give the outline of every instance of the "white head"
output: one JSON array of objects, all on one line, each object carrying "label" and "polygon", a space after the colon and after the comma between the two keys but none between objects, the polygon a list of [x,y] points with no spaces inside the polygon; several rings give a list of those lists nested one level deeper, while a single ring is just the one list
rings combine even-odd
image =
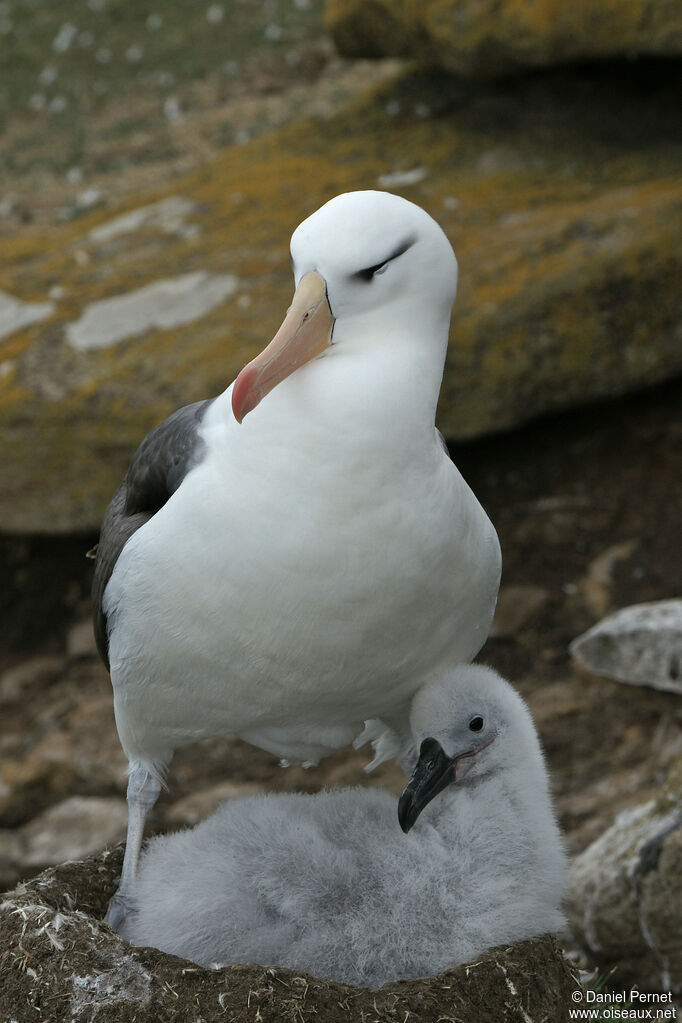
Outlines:
[{"label": "white head", "polygon": [[405,754],[404,762],[412,776],[399,802],[399,819],[404,831],[408,831],[426,805],[450,784],[468,785],[517,768],[530,775],[540,768],[544,776],[544,761],[531,715],[524,701],[508,682],[491,669],[477,665],[461,665],[448,674],[429,683],[414,696],[410,716],[412,744]]},{"label": "white head", "polygon": [[329,304],[335,320],[334,341],[342,344],[346,323],[361,316],[365,322],[378,312],[384,322],[390,317],[400,324],[404,315],[442,322],[449,319],[457,285],[457,263],[449,241],[440,227],[424,210],[403,198],[386,192],[361,191],[341,194],[329,201],[296,229],[291,240],[291,255],[296,285],[308,272],[317,272],[324,278]]},{"label": "white head", "polygon": [[321,207],[296,229],[290,242],[296,292],[284,322],[268,347],[241,371],[233,390],[233,410],[239,422],[270,390],[306,362],[319,355],[357,345],[395,344],[400,337],[410,337],[417,344],[437,346],[431,355],[443,365],[450,313],[457,286],[457,265],[454,253],[442,229],[423,209],[396,195],[377,191],[362,191],[340,194]]}]

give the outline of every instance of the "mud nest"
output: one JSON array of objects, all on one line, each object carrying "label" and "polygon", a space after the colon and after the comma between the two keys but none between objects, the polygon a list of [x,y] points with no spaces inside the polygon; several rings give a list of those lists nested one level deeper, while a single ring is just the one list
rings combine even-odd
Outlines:
[{"label": "mud nest", "polygon": [[131,947],[101,921],[116,884],[122,861],[122,847],[52,868],[0,898],[0,1019],[20,1023],[133,1023],[218,1023],[348,1023],[405,1023],[410,1020],[426,1023],[563,1023],[577,979],[554,939],[549,937],[491,951],[474,962],[418,981],[390,983],[379,988],[354,987],[278,967],[245,964],[210,971],[153,949]]}]

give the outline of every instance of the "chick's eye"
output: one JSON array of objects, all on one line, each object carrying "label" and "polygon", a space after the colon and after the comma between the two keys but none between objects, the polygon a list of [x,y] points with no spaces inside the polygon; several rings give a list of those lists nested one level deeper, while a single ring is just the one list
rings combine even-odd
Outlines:
[{"label": "chick's eye", "polygon": [[484,724],[482,716],[474,716],[469,723],[470,730],[477,732],[482,729]]}]

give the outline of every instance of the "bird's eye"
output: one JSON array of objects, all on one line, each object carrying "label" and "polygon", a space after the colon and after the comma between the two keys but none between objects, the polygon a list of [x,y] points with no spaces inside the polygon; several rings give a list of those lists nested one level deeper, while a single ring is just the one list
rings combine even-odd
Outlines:
[{"label": "bird's eye", "polygon": [[482,730],[484,722],[482,716],[474,716],[469,723],[470,730],[477,732]]},{"label": "bird's eye", "polygon": [[367,282],[371,281],[374,276],[385,272],[389,261],[383,262],[356,272],[353,276],[359,279]]},{"label": "bird's eye", "polygon": [[388,267],[388,264],[400,256],[415,244],[417,240],[416,236],[411,236],[406,239],[383,261],[375,265],[356,272],[351,276],[357,279],[369,282],[376,276],[385,273]]}]

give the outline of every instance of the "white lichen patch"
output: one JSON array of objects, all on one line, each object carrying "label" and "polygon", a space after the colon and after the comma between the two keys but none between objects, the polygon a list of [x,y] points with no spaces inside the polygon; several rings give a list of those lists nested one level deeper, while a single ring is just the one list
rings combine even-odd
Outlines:
[{"label": "white lichen patch", "polygon": [[[88,233],[88,240],[96,244],[102,244],[142,230],[151,230],[166,234],[185,233],[188,228],[186,218],[197,209],[197,204],[181,196],[170,196],[164,199],[138,208],[113,218],[94,228]],[[196,224],[191,226],[196,232]]]},{"label": "white lichen patch", "polygon": [[189,322],[198,320],[235,293],[238,285],[237,278],[231,275],[199,271],[177,277],[160,280],[128,293],[97,301],[88,306],[77,321],[68,325],[66,329],[67,340],[75,348],[82,351],[104,347],[143,333],[150,328],[167,329]]},{"label": "white lichen patch", "polygon": [[428,176],[429,172],[428,168],[423,166],[419,166],[412,169],[403,171],[397,171],[384,174],[378,177],[377,184],[382,188],[389,188],[408,187],[417,184],[423,180]]},{"label": "white lichen patch", "polygon": [[0,338],[5,337],[25,327],[48,318],[54,311],[55,307],[53,302],[25,302],[3,291],[0,291]]}]

